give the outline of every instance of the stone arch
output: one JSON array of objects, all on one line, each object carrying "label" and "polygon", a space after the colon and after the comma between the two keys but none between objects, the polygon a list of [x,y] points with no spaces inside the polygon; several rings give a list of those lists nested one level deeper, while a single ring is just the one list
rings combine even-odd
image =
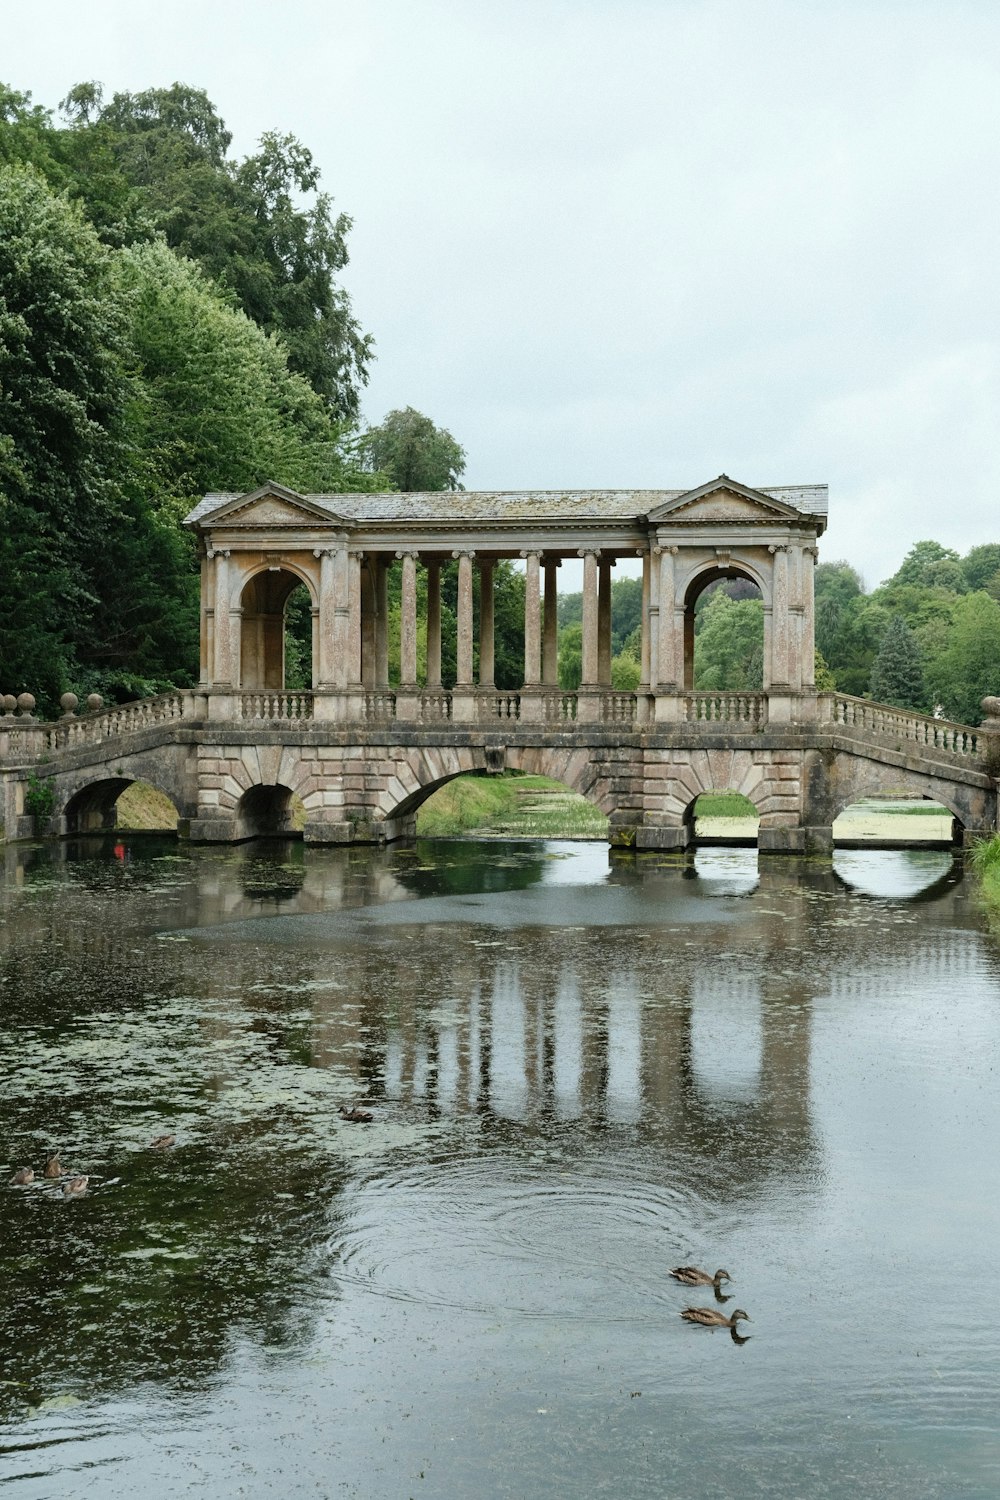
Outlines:
[{"label": "stone arch", "polygon": [[[724,561],[716,559],[696,563],[681,581],[680,594],[683,612],[682,641],[682,686],[687,691],[694,689],[695,607],[699,597],[711,584],[724,580],[744,579],[759,588],[765,611],[765,636],[767,618],[771,603],[770,592],[770,579],[763,574],[755,562],[737,554]],[[768,684],[769,672],[767,642],[765,638],[764,651],[764,687]]]},{"label": "stone arch", "polygon": [[236,804],[236,839],[241,840],[270,836],[291,836],[297,832],[294,826],[294,791],[281,783],[271,784],[256,783],[247,789]]},{"label": "stone arch", "polygon": [[[114,829],[116,825],[116,806],[118,799],[125,790],[140,780],[156,785],[148,776],[138,775],[113,774],[100,776],[84,783],[68,793],[64,802],[59,820],[61,831],[68,835],[77,835]],[[156,786],[172,802],[180,820],[184,810],[176,798],[163,787]]]},{"label": "stone arch", "polygon": [[900,791],[918,795],[922,799],[935,801],[948,809],[960,830],[981,828],[983,816],[979,805],[984,801],[982,793],[975,787],[859,756],[842,754],[837,756],[828,797],[827,809],[831,825],[847,807],[866,797]]},{"label": "stone arch", "polygon": [[318,598],[315,578],[291,558],[282,556],[279,563],[260,563],[242,573],[234,585],[234,606],[240,613],[239,677],[241,689],[280,692],[285,686],[285,611],[290,596],[300,584],[308,589],[315,623],[318,611]]}]

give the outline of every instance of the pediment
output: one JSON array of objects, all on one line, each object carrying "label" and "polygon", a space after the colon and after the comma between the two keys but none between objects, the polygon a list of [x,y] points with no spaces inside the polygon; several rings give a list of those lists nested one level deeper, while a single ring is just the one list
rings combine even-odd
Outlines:
[{"label": "pediment", "polygon": [[718,479],[673,498],[649,513],[650,522],[668,521],[689,524],[727,524],[770,523],[800,518],[800,512],[792,506],[722,475]]},{"label": "pediment", "polygon": [[206,530],[221,526],[238,526],[242,528],[300,528],[305,525],[314,527],[318,520],[327,525],[344,526],[346,520],[334,512],[295,492],[277,484],[269,484],[245,495],[228,497],[217,507],[199,517],[199,525]]}]

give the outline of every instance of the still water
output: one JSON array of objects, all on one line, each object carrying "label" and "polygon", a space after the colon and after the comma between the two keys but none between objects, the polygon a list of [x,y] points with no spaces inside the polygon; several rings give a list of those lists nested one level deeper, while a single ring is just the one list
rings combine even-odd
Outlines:
[{"label": "still water", "polygon": [[[0,1483],[13,1497],[342,1496],[371,1500],[519,1497],[994,1497],[1000,1490],[1000,1335],[997,1308],[1000,944],[987,933],[968,882],[946,852],[841,852],[831,867],[712,848],[688,866],[609,864],[606,845],[422,843],[380,851],[275,844],[199,850],[144,838],[8,850],[0,904],[0,1160]],[[717,1306],[710,1289],[683,1289],[666,1274],[678,1262],[729,1270],[745,1342],[680,1320],[685,1305]],[[55,1147],[66,1171],[90,1174],[88,1194],[69,1200],[40,1170]],[[337,1106],[364,1101],[372,1123],[343,1121]],[[5,1185],[28,1162],[40,1175],[29,1187]],[[149,1149],[164,1131],[177,1135],[173,1149]]]}]

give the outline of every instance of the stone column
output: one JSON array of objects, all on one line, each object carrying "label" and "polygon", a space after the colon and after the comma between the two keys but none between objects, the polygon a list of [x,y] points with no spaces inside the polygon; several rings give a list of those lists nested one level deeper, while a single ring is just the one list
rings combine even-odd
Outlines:
[{"label": "stone column", "polygon": [[530,688],[539,687],[541,680],[540,576],[540,553],[527,551],[522,553],[526,566],[525,589],[525,616],[524,629],[525,651],[524,686]]},{"label": "stone column", "polygon": [[211,564],[207,553],[201,558],[200,573],[200,651],[199,686],[211,685],[213,666],[212,648],[214,644],[214,609],[211,602]]},{"label": "stone column", "polygon": [[611,560],[602,556],[598,565],[598,680],[603,687],[611,687]]},{"label": "stone column", "polygon": [[347,667],[346,684],[349,689],[360,692],[362,688],[362,571],[365,555],[361,550],[349,549],[348,554],[348,609],[346,661]]},{"label": "stone column", "polygon": [[388,562],[385,556],[377,555],[374,560],[375,646],[375,685],[377,690],[384,691],[389,687],[388,632]]},{"label": "stone column", "polygon": [[416,554],[411,551],[397,551],[396,556],[402,560],[400,641],[400,687],[415,689],[417,681],[417,600],[416,577]]},{"label": "stone column", "polygon": [[598,552],[581,550],[579,554],[583,559],[582,638],[582,688],[596,688],[599,683],[599,614],[598,591]]},{"label": "stone column", "polygon": [[479,684],[481,689],[492,692],[494,688],[495,663],[494,616],[494,559],[485,559],[480,562],[480,617]]},{"label": "stone column", "polygon": [[548,687],[558,688],[558,571],[560,559],[547,555],[544,559],[544,594],[542,660],[542,683]]},{"label": "stone column", "polygon": [[230,688],[234,686],[234,643],[230,604],[229,549],[214,552],[215,583],[215,659],[212,685],[219,688]]},{"label": "stone column", "polygon": [[654,709],[651,697],[655,675],[654,629],[658,618],[658,613],[653,604],[653,561],[651,551],[646,548],[642,553],[642,594],[641,617],[640,670],[636,712],[637,722],[647,722],[653,718]]},{"label": "stone column", "polygon": [[452,719],[466,722],[477,719],[477,712],[473,667],[474,624],[473,619],[473,551],[455,551],[458,562],[456,681],[452,697]]},{"label": "stone column", "polygon": [[683,602],[676,599],[676,546],[664,546],[658,550],[654,583],[657,607],[656,625],[657,639],[651,650],[651,664],[654,657],[656,665],[652,685],[656,697],[655,716],[658,721],[677,719],[679,711],[678,695],[682,687],[683,665],[684,618]]},{"label": "stone column", "polygon": [[430,691],[441,691],[441,606],[440,561],[433,559],[426,563],[427,577],[427,686]]},{"label": "stone column", "polygon": [[322,691],[332,688],[335,684],[334,633],[334,619],[336,606],[334,549],[329,548],[316,549],[313,554],[319,559],[320,569],[318,603],[318,628],[314,635],[313,666],[314,685]]},{"label": "stone column", "polygon": [[771,546],[769,550],[773,555],[772,596],[771,661],[771,688],[787,688],[790,681],[788,654],[790,641],[789,620],[789,587],[788,570],[789,552],[787,546]]}]

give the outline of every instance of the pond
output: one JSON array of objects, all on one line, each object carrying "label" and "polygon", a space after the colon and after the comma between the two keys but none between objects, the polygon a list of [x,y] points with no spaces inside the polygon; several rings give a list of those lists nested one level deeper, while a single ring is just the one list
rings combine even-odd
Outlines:
[{"label": "pond", "polygon": [[[1000,1489],[1000,1331],[991,1298],[1000,1225],[995,1166],[1000,1111],[1000,946],[985,928],[963,868],[945,851],[838,851],[832,866],[716,847],[685,861],[610,862],[606,844],[445,842],[329,851],[277,843],[218,849],[115,836],[92,842],[8,848],[0,898],[1,1150],[0,1483],[13,1497],[148,1496],[549,1497],[993,1497]],[[678,1263],[729,1270],[731,1302],[669,1278]],[[682,1321],[687,1305],[749,1313],[737,1336]],[[90,1177],[82,1197],[41,1176],[47,1152],[59,1149],[63,1171]],[[9,1186],[15,1168],[31,1163],[35,1182]],[[371,1122],[342,1119],[341,1104],[371,1113]]]}]

